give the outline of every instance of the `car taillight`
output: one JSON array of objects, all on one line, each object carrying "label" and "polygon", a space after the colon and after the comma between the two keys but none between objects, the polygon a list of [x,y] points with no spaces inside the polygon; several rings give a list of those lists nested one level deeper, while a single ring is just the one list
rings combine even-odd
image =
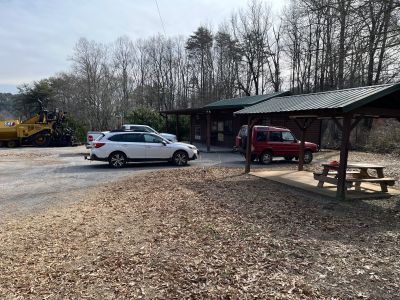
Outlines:
[{"label": "car taillight", "polygon": [[95,148],[99,148],[105,145],[105,143],[96,143],[94,144]]},{"label": "car taillight", "polygon": [[93,141],[93,137],[94,136],[90,135],[89,134],[88,139],[91,143]]}]

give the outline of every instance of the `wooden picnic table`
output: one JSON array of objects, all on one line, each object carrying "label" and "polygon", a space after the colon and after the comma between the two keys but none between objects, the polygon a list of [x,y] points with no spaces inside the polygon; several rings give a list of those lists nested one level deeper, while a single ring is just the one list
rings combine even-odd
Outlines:
[{"label": "wooden picnic table", "polygon": [[[395,179],[391,178],[385,178],[383,171],[385,167],[381,165],[372,164],[364,163],[348,163],[346,173],[346,188],[350,188],[354,185],[356,190],[361,190],[361,183],[365,182],[374,183],[379,183],[381,187],[382,192],[388,192],[387,186],[393,186],[395,183]],[[338,174],[339,164],[323,163],[323,172],[314,172],[314,177],[318,182],[318,187],[323,187],[324,183],[327,182],[336,185],[338,184]],[[368,173],[368,170],[375,170],[377,176],[373,176]]]}]

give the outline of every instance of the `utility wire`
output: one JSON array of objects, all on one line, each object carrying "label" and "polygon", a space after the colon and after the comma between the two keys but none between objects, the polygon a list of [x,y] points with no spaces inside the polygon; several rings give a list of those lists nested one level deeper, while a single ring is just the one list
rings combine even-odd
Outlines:
[{"label": "utility wire", "polygon": [[162,18],[160,12],[158,4],[158,1],[156,0],[155,1],[158,13],[162,26],[164,34],[166,37],[166,33],[164,23]]}]

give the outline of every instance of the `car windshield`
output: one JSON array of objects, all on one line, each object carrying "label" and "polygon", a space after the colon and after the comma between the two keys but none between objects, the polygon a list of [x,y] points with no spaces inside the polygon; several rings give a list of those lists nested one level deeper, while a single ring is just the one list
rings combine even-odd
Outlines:
[{"label": "car windshield", "polygon": [[158,134],[158,132],[152,128],[151,127],[147,127],[149,131],[153,133]]},{"label": "car windshield", "polygon": [[149,126],[139,125],[125,125],[124,124],[123,129],[132,131],[137,132],[148,132],[158,134],[158,132]]}]

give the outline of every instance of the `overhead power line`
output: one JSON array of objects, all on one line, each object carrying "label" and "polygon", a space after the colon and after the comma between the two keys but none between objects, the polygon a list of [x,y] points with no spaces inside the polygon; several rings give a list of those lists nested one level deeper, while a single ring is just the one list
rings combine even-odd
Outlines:
[{"label": "overhead power line", "polygon": [[161,16],[160,10],[158,5],[158,1],[156,0],[155,1],[158,13],[160,19],[164,34],[166,37],[166,33],[164,24],[163,20]]}]

